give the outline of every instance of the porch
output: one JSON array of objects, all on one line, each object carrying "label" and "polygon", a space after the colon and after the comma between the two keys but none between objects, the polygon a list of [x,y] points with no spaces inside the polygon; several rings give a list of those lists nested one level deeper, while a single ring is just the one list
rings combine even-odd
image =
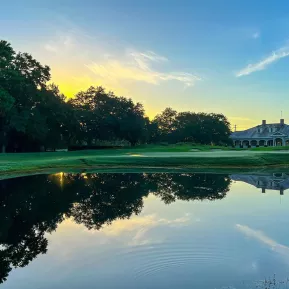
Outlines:
[{"label": "porch", "polygon": [[254,139],[234,140],[234,146],[237,147],[245,147],[243,148],[252,147],[258,147],[283,146],[289,146],[289,140],[284,138],[275,138],[273,139]]}]

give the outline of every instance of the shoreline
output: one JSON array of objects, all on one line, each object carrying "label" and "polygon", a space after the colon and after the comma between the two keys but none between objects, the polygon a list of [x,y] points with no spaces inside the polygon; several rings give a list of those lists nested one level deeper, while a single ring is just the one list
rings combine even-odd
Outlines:
[{"label": "shoreline", "polygon": [[212,152],[151,152],[147,150],[142,152],[137,150],[118,150],[107,152],[101,151],[90,151],[43,153],[9,154],[0,155],[0,180],[2,179],[25,175],[44,174],[63,172],[71,173],[88,172],[108,173],[119,172],[161,172],[222,173],[242,173],[283,172],[289,169],[289,152],[272,152],[234,151]]}]

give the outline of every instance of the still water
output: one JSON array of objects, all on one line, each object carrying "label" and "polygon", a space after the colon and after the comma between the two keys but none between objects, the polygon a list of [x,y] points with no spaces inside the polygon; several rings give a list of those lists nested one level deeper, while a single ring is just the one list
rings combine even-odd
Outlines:
[{"label": "still water", "polygon": [[[289,189],[289,174],[239,175],[205,174],[172,174],[168,173],[152,174],[60,174],[42,175],[4,180],[0,181],[0,275],[1,289],[102,288],[202,288],[206,289],[243,288],[287,288],[289,273]],[[268,285],[268,278],[275,279],[283,283]]]}]

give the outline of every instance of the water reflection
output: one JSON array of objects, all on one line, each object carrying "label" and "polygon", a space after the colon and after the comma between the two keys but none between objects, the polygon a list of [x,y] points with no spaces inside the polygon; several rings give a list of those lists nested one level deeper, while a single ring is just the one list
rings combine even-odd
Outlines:
[{"label": "water reflection", "polygon": [[228,175],[198,174],[110,174],[65,174],[62,173],[48,176],[42,175],[5,180],[0,182],[0,204],[1,208],[0,215],[1,220],[0,229],[0,283],[5,281],[13,267],[26,267],[37,255],[46,253],[48,244],[45,233],[54,231],[65,218],[72,218],[75,223],[84,225],[89,229],[99,230],[102,226],[111,224],[115,219],[129,219],[133,214],[138,215],[142,210],[144,197],[153,194],[167,204],[180,200],[190,201],[197,200],[216,200],[224,198],[229,190],[231,181]]},{"label": "water reflection", "polygon": [[241,181],[249,184],[261,189],[263,194],[266,192],[266,189],[271,190],[276,190],[280,192],[280,195],[283,195],[285,190],[289,189],[289,175],[285,173],[273,173],[271,174],[261,174],[255,175],[243,174],[235,174],[230,176],[232,180],[239,181]]}]

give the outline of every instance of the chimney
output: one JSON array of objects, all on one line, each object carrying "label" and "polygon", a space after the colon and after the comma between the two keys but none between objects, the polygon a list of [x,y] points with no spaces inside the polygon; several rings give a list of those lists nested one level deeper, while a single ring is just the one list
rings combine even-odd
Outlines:
[{"label": "chimney", "polygon": [[284,119],[280,119],[280,125],[284,125]]},{"label": "chimney", "polygon": [[262,125],[265,126],[266,124],[266,120],[262,120]]}]

